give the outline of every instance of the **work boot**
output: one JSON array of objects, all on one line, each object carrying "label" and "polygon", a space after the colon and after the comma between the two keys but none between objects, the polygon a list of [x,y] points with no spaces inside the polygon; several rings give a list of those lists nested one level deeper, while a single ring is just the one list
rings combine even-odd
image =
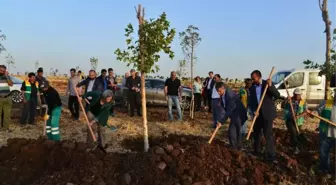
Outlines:
[{"label": "work boot", "polygon": [[299,148],[297,147],[295,147],[294,152],[295,155],[298,155],[300,152]]}]

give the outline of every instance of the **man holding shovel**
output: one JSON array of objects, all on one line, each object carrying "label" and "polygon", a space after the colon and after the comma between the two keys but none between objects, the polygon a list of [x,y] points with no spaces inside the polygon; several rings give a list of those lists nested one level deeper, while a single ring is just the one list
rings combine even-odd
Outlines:
[{"label": "man holding shovel", "polygon": [[[95,91],[88,92],[82,96],[85,100],[88,97],[92,97],[87,114],[88,119],[90,123],[89,124],[89,125],[92,129],[94,133],[98,132],[98,143],[99,147],[103,149],[106,148],[105,145],[105,137],[107,126],[107,122],[110,114],[110,110],[112,105],[113,92],[110,90],[106,90],[102,93]],[[94,142],[89,129],[88,128],[87,138],[87,142],[90,148],[94,147]],[[79,97],[80,102],[82,98]]]},{"label": "man holding shovel", "polygon": [[[320,170],[324,173],[332,173],[328,170],[330,170],[330,152],[332,148],[335,148],[336,138],[336,125],[335,127],[336,119],[336,97],[334,94],[334,98],[330,100],[327,100],[323,101],[317,109],[316,112],[322,117],[319,126],[320,151]],[[307,110],[308,113],[311,114],[316,117],[311,111]],[[323,118],[326,120],[322,120]],[[336,91],[335,88],[334,91]]]},{"label": "man holding shovel", "polygon": [[223,82],[217,82],[215,86],[215,87],[217,91],[220,96],[221,106],[221,108],[212,110],[215,112],[216,111],[219,116],[218,123],[217,127],[224,123],[228,118],[230,118],[230,122],[228,134],[229,134],[229,139],[230,145],[233,149],[240,150],[241,146],[242,137],[241,132],[241,127],[243,123],[247,120],[247,114],[246,109],[243,104],[240,100],[238,96],[232,90],[225,86]]},{"label": "man holding shovel", "polygon": [[[260,70],[256,70],[251,73],[251,77],[253,81],[253,85],[250,90],[250,94],[249,105],[251,111],[255,113],[256,119],[255,125],[253,127],[254,149],[254,155],[261,156],[261,147],[262,131],[266,141],[266,152],[264,156],[266,161],[273,162],[275,159],[275,146],[273,135],[273,122],[276,117],[276,112],[274,104],[274,99],[280,98],[280,94],[272,83],[271,79],[263,80]],[[265,96],[262,95],[266,89]],[[260,108],[258,113],[259,104],[261,104]],[[273,68],[271,73],[272,75]],[[271,74],[269,78],[271,78]]]},{"label": "man holding shovel", "polygon": [[[298,88],[296,88],[293,93],[293,97],[288,97],[288,100],[285,106],[284,117],[285,122],[290,135],[291,141],[291,143],[294,148],[294,154],[298,155],[300,151],[299,148],[298,132],[296,127],[295,125],[296,123],[300,129],[304,122],[304,117],[301,117],[306,114],[307,106],[306,102],[301,96],[301,90]],[[294,116],[292,113],[291,106],[294,107],[293,108]],[[291,105],[290,104],[291,102],[293,104]],[[297,120],[295,122],[294,118],[295,119]]]},{"label": "man holding shovel", "polygon": [[47,120],[46,131],[47,136],[49,140],[58,141],[60,141],[59,123],[61,114],[62,104],[59,94],[53,87],[49,86],[49,82],[46,82],[40,86],[40,88],[43,93],[45,99],[48,106],[47,110],[48,110],[47,114],[49,115],[45,116],[45,120]]}]

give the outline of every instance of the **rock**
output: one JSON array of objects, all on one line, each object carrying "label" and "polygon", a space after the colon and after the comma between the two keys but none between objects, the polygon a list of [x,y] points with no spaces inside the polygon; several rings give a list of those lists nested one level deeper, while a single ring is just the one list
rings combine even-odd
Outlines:
[{"label": "rock", "polygon": [[68,183],[65,185],[75,185],[72,183]]},{"label": "rock", "polygon": [[75,143],[71,142],[66,142],[62,143],[62,145],[63,148],[74,149],[75,147]]},{"label": "rock", "polygon": [[192,185],[192,178],[186,175],[183,175],[182,177],[183,185]]},{"label": "rock", "polygon": [[165,162],[160,162],[157,166],[159,169],[163,171],[166,167],[167,166]]},{"label": "rock", "polygon": [[229,176],[231,174],[224,169],[225,168],[220,168],[221,173],[225,176]]},{"label": "rock", "polygon": [[131,177],[127,172],[124,176],[124,179],[127,185],[129,185],[131,182]]},{"label": "rock", "polygon": [[164,149],[160,147],[157,147],[155,151],[155,153],[160,155],[164,155],[165,153]]},{"label": "rock", "polygon": [[174,149],[173,145],[167,145],[165,148],[168,153],[171,153]]},{"label": "rock", "polygon": [[173,161],[172,157],[171,157],[167,155],[166,155],[162,157],[165,162],[167,163],[171,163]]},{"label": "rock", "polygon": [[181,143],[186,143],[187,141],[183,136],[181,139]]},{"label": "rock", "polygon": [[179,151],[181,150],[174,149],[171,154],[173,158],[174,156],[175,158],[179,156],[181,152]]},{"label": "rock", "polygon": [[247,185],[248,184],[248,180],[245,178],[241,177],[237,177],[237,181],[236,179],[237,183],[237,185]]}]

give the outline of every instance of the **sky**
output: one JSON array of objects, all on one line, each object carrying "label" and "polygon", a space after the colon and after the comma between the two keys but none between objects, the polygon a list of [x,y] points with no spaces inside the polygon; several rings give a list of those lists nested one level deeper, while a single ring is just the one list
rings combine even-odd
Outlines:
[{"label": "sky", "polygon": [[[6,41],[2,42],[8,51],[0,54],[0,63],[4,63],[6,54],[10,53],[15,60],[15,68],[11,68],[11,73],[30,71],[36,71],[34,63],[38,60],[41,66],[47,71],[51,68],[56,68],[63,73],[67,73],[70,68],[78,66],[85,72],[90,69],[89,59],[96,56],[99,60],[98,69],[113,67],[117,74],[122,74],[128,70],[125,64],[117,60],[114,51],[118,48],[125,49],[125,42],[124,29],[128,23],[138,26],[134,7],[141,3],[145,8],[145,18],[156,18],[165,11],[172,27],[176,29],[177,33],[183,31],[190,25],[198,26],[202,41],[196,49],[198,60],[195,66],[195,75],[206,76],[209,70],[221,74],[222,77],[239,78],[248,77],[252,70],[258,69],[267,76],[274,65],[277,70],[303,68],[302,62],[307,59],[319,62],[325,61],[325,42],[324,25],[318,5],[318,0],[257,0],[253,1],[245,0],[230,1],[226,0],[171,0],[167,1],[157,0],[128,0],[124,1],[102,0],[59,0],[55,1],[47,0],[0,0],[0,29],[7,37]],[[169,76],[170,71],[178,69],[178,61],[184,58],[180,45],[180,41],[177,34],[172,45],[172,49],[175,53],[175,57],[172,61],[164,53],[159,61],[160,69],[159,75]],[[333,28],[336,24],[335,0],[329,0],[329,11]]]}]

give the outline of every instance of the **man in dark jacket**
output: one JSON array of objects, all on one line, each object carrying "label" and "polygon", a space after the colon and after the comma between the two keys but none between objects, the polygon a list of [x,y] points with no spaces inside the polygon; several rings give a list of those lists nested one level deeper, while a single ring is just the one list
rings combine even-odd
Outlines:
[{"label": "man in dark jacket", "polygon": [[[37,71],[36,80],[37,81],[39,85],[43,85],[44,83],[48,82],[46,78],[44,77],[43,76],[43,68],[41,67],[39,67]],[[40,94],[40,98],[37,100],[39,100],[38,105],[40,109],[41,116],[44,115],[45,110],[44,109],[46,106],[46,101],[44,97],[42,91]]]},{"label": "man in dark jacket", "polygon": [[241,127],[243,123],[247,120],[247,114],[246,109],[240,100],[236,93],[235,94],[232,90],[225,86],[223,82],[217,82],[215,86],[215,87],[217,91],[220,96],[221,102],[221,109],[213,110],[215,111],[219,111],[216,115],[220,115],[218,121],[219,125],[216,126],[218,126],[222,124],[229,118],[231,119],[228,132],[230,145],[233,149],[240,150],[241,146],[242,137],[241,132]]},{"label": "man in dark jacket", "polygon": [[[93,97],[92,98],[87,115],[90,122],[90,125],[94,133],[97,132],[98,134],[98,141],[99,147],[104,148],[105,148],[105,140],[106,136],[107,122],[109,117],[110,111],[112,104],[113,93],[109,90],[107,90],[102,93],[95,91],[89,92],[83,95],[83,98]],[[88,128],[87,135],[87,143],[92,146],[88,146],[93,148],[93,140],[90,132]]]},{"label": "man in dark jacket", "polygon": [[49,140],[57,141],[61,141],[60,140],[59,121],[60,119],[62,107],[62,103],[59,94],[53,87],[49,86],[49,85],[48,81],[40,86],[41,90],[42,91],[48,106],[48,110],[47,115],[44,120],[47,120],[46,131],[47,136]]},{"label": "man in dark jacket", "polygon": [[209,72],[209,77],[207,77],[203,84],[204,86],[204,93],[203,93],[206,98],[206,99],[208,103],[208,112],[211,113],[212,111],[212,96],[213,88],[215,84],[216,83],[214,79],[213,80],[214,75],[212,71]]},{"label": "man in dark jacket", "polygon": [[[108,76],[106,77],[107,83],[107,89],[111,90],[113,93],[113,97],[115,94],[115,92],[117,88],[117,81],[114,75],[114,72],[112,68],[109,68],[108,71]],[[111,110],[110,115],[114,117],[115,116],[114,109],[114,105],[111,108]],[[115,102],[113,98],[113,100],[112,99],[113,103],[114,104]]]},{"label": "man in dark jacket", "polygon": [[[276,112],[273,100],[279,98],[280,94],[273,84],[270,79],[266,80],[262,80],[262,76],[260,70],[256,70],[251,73],[251,77],[253,81],[253,85],[250,90],[249,106],[252,112],[255,113],[259,104],[259,103],[263,103],[262,104],[261,108],[258,114],[254,114],[257,116],[256,122],[253,129],[254,145],[254,151],[255,155],[261,155],[261,146],[262,130],[266,141],[266,149],[265,160],[273,162],[275,159],[275,150],[273,134],[273,122],[276,117]],[[261,98],[267,84],[269,86],[265,96],[263,102],[260,102]]]},{"label": "man in dark jacket", "polygon": [[[90,70],[88,78],[80,82],[77,86],[77,88],[84,86],[86,87],[85,89],[85,93],[90,92],[95,92],[102,93],[104,89],[104,85],[103,85],[102,81],[96,78],[96,72],[94,70]],[[92,99],[91,97],[87,97],[87,99],[90,103]],[[86,104],[86,112],[88,109],[88,104]],[[81,89],[77,89],[78,92]]]},{"label": "man in dark jacket", "polygon": [[134,69],[132,69],[131,72],[131,76],[127,79],[126,84],[127,89],[128,87],[128,97],[130,104],[130,109],[131,117],[135,116],[134,115],[134,110],[136,107],[138,116],[141,116],[140,109],[140,102],[141,96],[140,92],[141,82],[141,78],[138,76],[136,76],[136,73]]},{"label": "man in dark jacket", "polygon": [[103,85],[103,91],[107,90],[107,84],[108,86],[106,77],[107,75],[107,70],[106,69],[102,69],[101,71],[101,75],[96,79],[99,79]]}]

